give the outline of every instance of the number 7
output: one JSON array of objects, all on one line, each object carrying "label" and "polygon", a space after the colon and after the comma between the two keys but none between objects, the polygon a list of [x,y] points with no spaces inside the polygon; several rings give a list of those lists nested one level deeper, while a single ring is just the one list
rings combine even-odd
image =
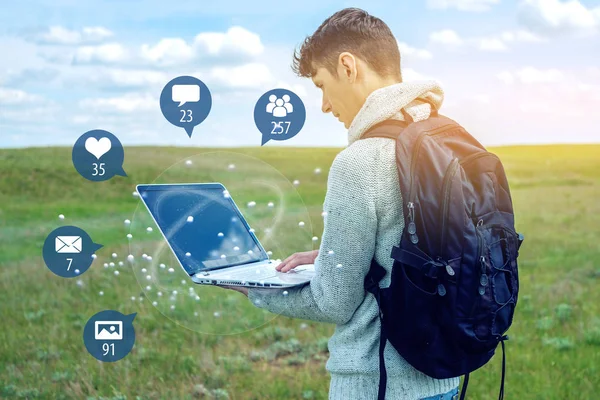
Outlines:
[{"label": "number 7", "polygon": [[68,261],[69,259],[69,264],[67,270],[68,272],[69,270],[73,260],[72,258],[67,258]]}]

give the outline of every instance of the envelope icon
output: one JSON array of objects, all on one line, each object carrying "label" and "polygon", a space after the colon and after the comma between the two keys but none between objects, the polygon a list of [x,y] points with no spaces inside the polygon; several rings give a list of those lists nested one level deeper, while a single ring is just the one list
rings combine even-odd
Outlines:
[{"label": "envelope icon", "polygon": [[55,239],[55,251],[58,253],[81,253],[82,249],[82,240],[81,236],[57,236]]}]

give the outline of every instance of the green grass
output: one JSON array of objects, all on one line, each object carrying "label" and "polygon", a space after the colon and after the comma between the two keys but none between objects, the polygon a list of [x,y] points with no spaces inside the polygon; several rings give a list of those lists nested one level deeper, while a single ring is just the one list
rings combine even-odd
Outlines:
[{"label": "green grass", "polygon": [[[246,399],[326,399],[330,379],[325,367],[328,340],[335,326],[274,315],[253,306],[241,293],[194,285],[194,296],[188,295],[190,284],[156,231],[146,234],[145,228],[154,224],[132,193],[137,183],[223,181],[274,258],[284,258],[294,252],[317,248],[309,238],[321,235],[323,226],[321,214],[329,168],[339,149],[222,149],[136,147],[126,149],[125,170],[129,175],[104,182],[89,182],[79,176],[73,167],[69,148],[39,148],[0,150],[0,311],[4,323],[0,332],[0,398],[97,399],[192,399],[206,389],[213,398]],[[517,313],[507,346],[506,399],[595,399],[600,391],[600,157],[599,145],[490,147],[504,162],[511,187],[518,231],[526,235],[519,260],[521,289]],[[41,257],[42,242],[53,229],[65,224],[83,227],[97,243],[104,244],[90,270],[77,279],[60,279],[47,269]],[[130,355],[117,363],[101,363],[88,354],[82,342],[83,327],[93,313],[112,308],[126,314],[135,312],[136,343]],[[490,363],[471,375],[468,399],[488,399],[496,397],[500,381],[501,349]],[[136,267],[103,268],[104,262],[121,262],[128,253],[136,255]],[[145,266],[154,276],[149,282],[140,271],[141,253],[153,254],[154,262]],[[264,206],[268,201],[285,202],[285,214],[278,216]],[[168,274],[157,266],[160,262],[175,267],[176,273]],[[255,208],[244,207],[249,200],[258,202]],[[125,236],[129,231],[135,236],[129,244]],[[172,303],[169,298],[173,290],[179,291]],[[130,228],[123,225],[126,218],[133,220]],[[303,229],[297,226],[298,219],[307,222]],[[288,183],[296,179],[301,181],[297,188]],[[227,169],[229,162],[236,165],[234,172]],[[274,226],[270,237],[263,230]],[[317,166],[323,170],[318,176],[313,171]],[[147,283],[153,288],[144,294]]]}]

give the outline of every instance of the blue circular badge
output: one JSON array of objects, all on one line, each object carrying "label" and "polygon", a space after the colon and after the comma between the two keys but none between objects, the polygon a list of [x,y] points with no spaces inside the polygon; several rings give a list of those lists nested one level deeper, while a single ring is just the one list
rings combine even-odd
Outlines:
[{"label": "blue circular badge", "polygon": [[210,112],[212,104],[212,99],[211,94],[207,86],[200,80],[191,76],[180,76],[172,80],[163,88],[160,98],[160,107],[163,114],[170,123],[176,126],[184,128],[189,137],[191,137],[194,127],[204,121]]},{"label": "blue circular badge", "polygon": [[76,142],[72,150],[72,160],[76,170],[85,178],[91,181],[105,181],[113,177],[114,175],[127,176],[123,169],[124,155],[123,147],[119,139],[111,133],[104,130],[92,130],[83,134]]},{"label": "blue circular badge", "polygon": [[67,278],[72,278],[83,274],[91,265],[93,261],[92,255],[104,245],[93,242],[89,235],[83,230],[75,226],[63,226],[52,231],[46,239],[43,246],[43,258],[48,268],[54,273],[59,276]]},{"label": "blue circular badge", "polygon": [[306,116],[306,112],[305,107],[301,99],[294,93],[286,89],[274,89],[267,92],[260,97],[255,106],[254,113],[254,117],[255,123],[262,135],[261,146],[265,144],[270,140],[276,140],[281,141],[290,139],[300,132],[304,124]]},{"label": "blue circular badge", "polygon": [[137,313],[126,315],[114,310],[106,310],[97,313],[89,319],[84,328],[83,335],[83,339],[85,346],[90,354],[97,359],[106,362],[112,362],[117,361],[125,357],[133,348],[135,341],[135,331],[133,325],[133,321]]}]

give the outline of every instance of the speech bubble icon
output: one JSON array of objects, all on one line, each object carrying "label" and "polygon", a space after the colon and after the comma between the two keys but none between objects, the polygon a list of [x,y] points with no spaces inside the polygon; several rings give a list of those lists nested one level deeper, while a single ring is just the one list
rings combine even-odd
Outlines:
[{"label": "speech bubble icon", "polygon": [[90,354],[97,359],[104,362],[112,362],[120,360],[130,353],[135,343],[135,330],[133,326],[133,321],[137,313],[126,315],[114,310],[106,310],[97,313],[90,318],[84,327],[83,336],[84,345]]},{"label": "speech bubble icon", "polygon": [[47,237],[43,246],[43,258],[48,268],[55,274],[62,277],[69,278],[80,276],[89,269],[93,261],[92,255],[104,245],[94,243],[88,234],[81,228],[74,226],[63,226],[52,231]]},{"label": "speech bubble icon", "polygon": [[190,138],[195,127],[205,120],[209,113],[212,106],[212,98],[208,87],[200,80],[191,76],[180,76],[167,83],[161,92],[160,101],[161,110],[166,119],[172,124],[184,129]]},{"label": "speech bubble icon", "polygon": [[186,84],[182,85],[173,85],[172,90],[172,100],[179,103],[178,107],[180,107],[187,102],[198,102],[200,99],[200,85],[191,84]]},{"label": "speech bubble icon", "polygon": [[262,135],[261,146],[265,144],[270,140],[284,141],[290,139],[299,133],[303,126],[306,118],[306,112],[305,107],[301,99],[294,93],[286,89],[277,88],[269,91],[263,94],[256,103],[254,111],[254,119],[257,127]]},{"label": "speech bubble icon", "polygon": [[116,175],[127,177],[127,175],[123,168],[124,158],[124,149],[119,139],[114,135],[107,131],[98,129],[89,131],[80,136],[73,147],[72,152],[72,159],[75,169],[85,178],[91,181],[105,181]]}]

